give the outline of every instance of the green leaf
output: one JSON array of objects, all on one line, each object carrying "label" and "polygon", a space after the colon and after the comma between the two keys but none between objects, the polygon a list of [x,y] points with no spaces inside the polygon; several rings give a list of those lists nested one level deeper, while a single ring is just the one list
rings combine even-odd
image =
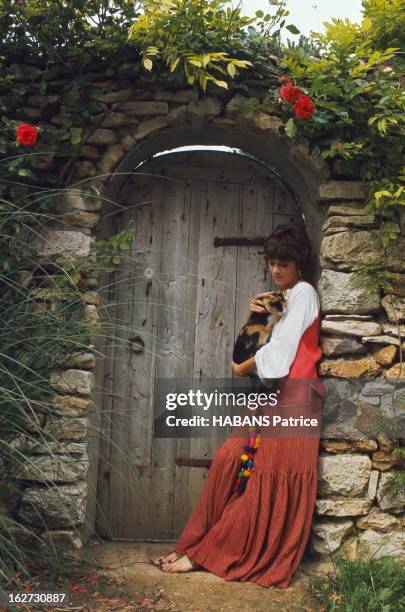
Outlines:
[{"label": "green leaf", "polygon": [[382,601],[389,598],[392,594],[392,590],[389,588],[382,588],[377,594],[377,599],[378,601]]},{"label": "green leaf", "polygon": [[153,67],[153,63],[151,59],[149,58],[145,58],[143,61],[143,65],[146,70],[151,71]]},{"label": "green leaf", "polygon": [[207,75],[207,79],[212,81],[213,82],[219,87],[226,89],[228,89],[228,85],[225,81],[219,80],[214,77],[211,75]]},{"label": "green leaf", "polygon": [[378,129],[381,133],[386,134],[386,132],[387,122],[385,118],[381,119],[377,122]]},{"label": "green leaf", "polygon": [[236,71],[235,65],[231,63],[228,63],[227,67],[227,71],[229,75],[233,78],[235,77]]},{"label": "green leaf", "polygon": [[248,66],[252,66],[253,65],[252,62],[246,60],[242,60],[232,59],[232,63],[237,67],[244,68]]},{"label": "green leaf", "polygon": [[202,73],[202,75],[200,78],[200,83],[202,88],[205,93],[207,85],[208,78],[207,80],[207,75],[206,73]]},{"label": "green leaf", "polygon": [[189,58],[188,57],[187,62],[197,67],[202,67],[202,60],[198,58]]},{"label": "green leaf", "polygon": [[170,72],[174,72],[174,71],[177,67],[179,63],[181,58],[179,57],[177,57],[172,63],[170,66]]},{"label": "green leaf", "polygon": [[202,65],[204,68],[209,64],[211,60],[211,56],[208,54],[204,54],[202,57]]},{"label": "green leaf", "polygon": [[296,131],[296,126],[294,121],[291,117],[287,122],[285,126],[285,131],[286,135],[290,138],[292,138],[296,135],[297,129]]},{"label": "green leaf", "polygon": [[300,34],[300,30],[294,25],[292,24],[290,24],[286,26],[286,29],[291,33],[296,35]]},{"label": "green leaf", "polygon": [[83,128],[76,127],[72,127],[74,128],[71,128],[71,136],[70,140],[73,145],[77,145],[81,143],[83,134]]}]

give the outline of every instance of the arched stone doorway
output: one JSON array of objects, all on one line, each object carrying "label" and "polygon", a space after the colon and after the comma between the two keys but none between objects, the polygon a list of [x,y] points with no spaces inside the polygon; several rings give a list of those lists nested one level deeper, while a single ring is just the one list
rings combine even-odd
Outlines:
[{"label": "arched stone doorway", "polygon": [[[380,555],[383,549],[400,556],[403,540],[399,522],[392,515],[403,512],[404,502],[399,495],[393,498],[388,493],[389,484],[397,471],[396,460],[384,438],[355,441],[362,423],[375,415],[393,395],[397,379],[404,367],[398,350],[403,336],[393,322],[392,303],[402,308],[404,281],[403,234],[387,253],[387,270],[401,273],[391,289],[369,293],[364,286],[352,286],[357,266],[383,253],[379,232],[382,220],[366,213],[367,184],[356,179],[338,160],[326,162],[310,155],[304,144],[292,144],[285,135],[276,105],[257,107],[257,99],[264,101],[268,93],[266,83],[238,83],[232,92],[219,92],[219,96],[201,95],[197,90],[169,91],[156,84],[145,89],[141,79],[126,89],[113,77],[102,97],[106,112],[79,152],[69,189],[57,201],[58,222],[48,221],[36,245],[40,262],[82,262],[89,258],[88,271],[81,275],[78,294],[86,317],[93,322],[107,313],[107,324],[114,312],[101,299],[105,290],[92,256],[94,238],[113,237],[117,228],[111,222],[116,216],[119,189],[135,167],[158,152],[187,144],[224,145],[240,149],[271,166],[299,199],[314,247],[310,280],[320,277],[319,290],[323,312],[321,345],[325,352],[318,370],[331,392],[324,408],[333,416],[336,406],[343,405],[342,421],[332,419],[324,431],[318,465],[318,496],[311,548],[318,554],[328,556],[333,551],[348,549],[351,555]],[[94,532],[97,480],[101,490],[110,473],[110,479],[122,478],[110,460],[113,445],[106,446],[107,429],[100,430],[100,416],[111,415],[110,374],[103,375],[105,347],[99,347],[97,336],[74,348],[85,350],[85,356],[73,354],[68,366],[50,373],[56,393],[52,400],[52,410],[62,421],[68,440],[61,455],[44,455],[47,481],[52,473],[52,487],[27,481],[31,463],[23,475],[26,482],[18,516],[35,527],[38,513],[32,511],[32,500],[41,507],[42,518],[51,526],[40,537],[64,549],[67,542],[76,553]],[[70,461],[70,452],[80,435],[81,444],[76,446],[70,485],[64,478],[53,478],[61,462]],[[48,123],[48,96],[31,96],[26,104]],[[45,309],[49,296],[34,277],[32,287],[34,299]],[[374,513],[389,512],[381,532],[374,532]],[[351,378],[360,376],[366,394],[354,389]],[[108,351],[112,347],[114,323],[104,336]],[[113,513],[118,493],[108,501]],[[59,125],[65,125],[66,115],[55,117]],[[117,445],[127,452],[122,435]],[[98,502],[100,527],[103,505]],[[111,535],[107,525],[100,533]],[[96,231],[102,219],[103,231]],[[365,412],[364,395],[369,396]],[[116,202],[108,208],[109,199]]]},{"label": "arched stone doorway", "polygon": [[[210,135],[208,131],[174,133],[153,139],[123,161],[107,190],[108,197],[123,206],[111,228],[103,227],[106,234],[133,227],[135,237],[131,252],[109,282],[108,301],[116,305],[109,313],[115,335],[105,352],[102,395],[98,401],[103,415],[100,460],[98,531],[106,537],[136,539],[173,539],[179,535],[198,498],[206,473],[203,467],[176,464],[176,460],[203,460],[211,457],[221,440],[217,438],[177,439],[154,439],[153,434],[153,406],[156,381],[163,378],[226,378],[231,376],[230,363],[235,336],[246,319],[249,301],[254,294],[271,289],[270,280],[265,270],[260,245],[237,245],[235,239],[253,239],[267,235],[280,223],[305,222],[316,247],[310,272],[313,282],[317,280],[317,242],[320,216],[314,208],[314,184],[291,167],[293,162],[283,159],[283,148],[267,141],[267,159],[209,152],[177,153],[153,158],[147,163],[140,163],[158,152],[186,144],[220,144],[218,129]],[[221,144],[249,144],[247,154],[256,156],[259,138],[232,132]],[[288,176],[295,190],[285,181]],[[232,242],[224,247],[222,239]]]}]

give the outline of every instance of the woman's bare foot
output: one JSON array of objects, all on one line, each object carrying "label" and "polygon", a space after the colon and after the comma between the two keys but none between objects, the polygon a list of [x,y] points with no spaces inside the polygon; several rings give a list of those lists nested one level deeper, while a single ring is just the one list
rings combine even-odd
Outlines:
[{"label": "woman's bare foot", "polygon": [[162,571],[169,573],[174,573],[178,572],[180,573],[192,571],[200,567],[186,555],[184,555],[177,560],[170,563],[167,563],[161,566]]},{"label": "woman's bare foot", "polygon": [[171,551],[170,553],[158,557],[153,560],[153,564],[160,567],[164,564],[167,564],[172,562],[178,559],[181,555],[175,551]]}]

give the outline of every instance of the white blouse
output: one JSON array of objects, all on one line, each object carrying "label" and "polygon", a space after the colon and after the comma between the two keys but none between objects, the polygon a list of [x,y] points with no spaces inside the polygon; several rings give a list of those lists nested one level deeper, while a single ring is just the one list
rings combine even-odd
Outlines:
[{"label": "white blouse", "polygon": [[320,310],[320,305],[318,296],[313,286],[304,281],[300,281],[291,289],[286,290],[285,294],[287,301],[286,307],[279,321],[275,324],[271,336],[270,341],[258,350],[255,356],[257,374],[261,380],[266,379],[282,378],[288,374],[297,352],[299,341],[306,330],[316,319]]}]

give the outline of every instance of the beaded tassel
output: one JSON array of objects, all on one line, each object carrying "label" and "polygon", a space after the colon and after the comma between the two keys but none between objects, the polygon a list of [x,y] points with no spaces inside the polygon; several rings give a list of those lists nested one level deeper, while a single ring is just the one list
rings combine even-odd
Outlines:
[{"label": "beaded tassel", "polygon": [[238,478],[235,484],[234,489],[238,496],[242,495],[245,491],[248,480],[254,467],[254,456],[260,443],[260,433],[256,434],[252,433],[253,427],[249,427],[248,443],[244,448],[244,452],[240,458],[241,462],[239,467]]}]

